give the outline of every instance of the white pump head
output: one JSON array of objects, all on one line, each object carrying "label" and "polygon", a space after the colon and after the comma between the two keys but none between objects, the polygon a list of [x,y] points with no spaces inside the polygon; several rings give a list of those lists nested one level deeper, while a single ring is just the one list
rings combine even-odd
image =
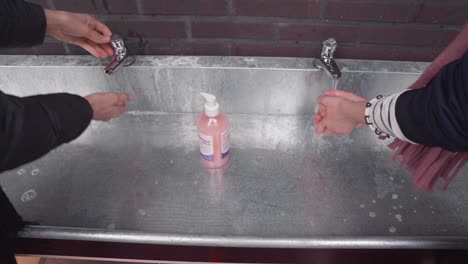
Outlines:
[{"label": "white pump head", "polygon": [[205,99],[206,101],[204,105],[204,111],[206,115],[210,117],[214,117],[218,115],[219,113],[219,104],[217,101],[215,96],[211,94],[205,93],[200,93]]}]

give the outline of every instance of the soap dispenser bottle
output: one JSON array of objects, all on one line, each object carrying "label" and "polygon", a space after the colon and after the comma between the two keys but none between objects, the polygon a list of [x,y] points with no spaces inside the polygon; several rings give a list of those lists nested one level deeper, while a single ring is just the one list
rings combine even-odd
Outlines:
[{"label": "soap dispenser bottle", "polygon": [[205,100],[204,109],[198,120],[197,124],[199,135],[201,161],[202,165],[208,168],[221,168],[229,161],[230,155],[230,127],[228,118],[224,113],[220,113],[219,106],[215,96],[207,93],[201,93]]}]

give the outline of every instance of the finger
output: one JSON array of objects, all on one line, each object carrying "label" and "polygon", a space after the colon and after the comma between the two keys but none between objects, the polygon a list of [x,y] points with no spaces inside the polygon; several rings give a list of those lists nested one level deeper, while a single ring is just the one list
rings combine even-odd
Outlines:
[{"label": "finger", "polygon": [[125,106],[121,106],[117,107],[113,107],[110,112],[109,114],[111,118],[116,118],[120,116],[125,112],[126,108]]},{"label": "finger", "polygon": [[114,53],[113,49],[111,48],[109,44],[102,44],[100,45],[103,50],[105,51],[108,56],[112,56]]},{"label": "finger", "polygon": [[91,54],[96,57],[102,57],[102,54],[97,50],[90,44],[84,39],[77,37],[70,37],[69,42],[71,44],[79,46],[87,51]]},{"label": "finger", "polygon": [[322,117],[320,115],[316,114],[315,116],[314,114],[313,121],[316,125],[317,124],[321,122],[322,121]]},{"label": "finger", "polygon": [[325,101],[325,96],[320,96],[317,98],[317,102],[320,104],[323,104],[324,99]]},{"label": "finger", "polygon": [[105,36],[109,37],[109,42],[110,40],[111,35],[112,37],[112,33],[110,29],[104,24],[98,20],[93,17],[92,24],[93,22],[93,27],[91,27],[101,34]]},{"label": "finger", "polygon": [[105,36],[101,34],[94,30],[90,30],[86,36],[84,37],[86,37],[90,40],[98,44],[105,44],[110,42],[110,38],[109,36]]},{"label": "finger", "polygon": [[91,42],[88,40],[84,38],[79,38],[73,43],[81,47],[86,50],[91,54],[96,57],[104,58],[107,57],[107,56],[104,50],[101,48],[95,43]]},{"label": "finger", "polygon": [[319,111],[319,115],[322,117],[326,117],[326,107],[324,105],[320,104]]},{"label": "finger", "polygon": [[353,101],[367,101],[367,99],[350,92],[339,90],[330,90],[325,92],[325,95],[329,96],[333,96],[340,97]]},{"label": "finger", "polygon": [[326,128],[325,124],[323,123],[325,122],[320,122],[322,123],[317,124],[316,129],[316,133],[320,134],[324,132]]},{"label": "finger", "polygon": [[120,106],[124,105],[131,100],[133,96],[127,93],[113,93],[113,99],[112,104],[117,106],[121,105]]}]

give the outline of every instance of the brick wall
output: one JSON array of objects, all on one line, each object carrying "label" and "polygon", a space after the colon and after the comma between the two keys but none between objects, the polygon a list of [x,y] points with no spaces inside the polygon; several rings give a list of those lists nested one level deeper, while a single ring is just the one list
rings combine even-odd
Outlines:
[{"label": "brick wall", "polygon": [[[340,44],[335,57],[342,58],[429,61],[454,37],[468,19],[468,0],[261,0],[30,0],[49,8],[91,13],[107,23],[112,30],[128,36],[133,52],[139,54],[164,55],[209,55],[315,57],[319,54],[321,41],[331,36],[335,37]],[[82,50],[76,47],[59,43],[52,39],[48,38],[43,46],[27,49],[4,50],[0,52],[5,54],[86,54]]]}]

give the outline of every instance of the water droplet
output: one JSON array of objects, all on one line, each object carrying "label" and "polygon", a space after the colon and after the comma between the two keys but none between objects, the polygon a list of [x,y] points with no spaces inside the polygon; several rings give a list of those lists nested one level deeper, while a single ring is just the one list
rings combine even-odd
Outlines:
[{"label": "water droplet", "polygon": [[138,212],[139,215],[144,216],[146,215],[146,211],[142,209],[139,209]]},{"label": "water droplet", "polygon": [[155,180],[154,184],[157,185],[159,184],[159,181],[157,180]]},{"label": "water droplet", "polygon": [[22,202],[26,202],[33,201],[35,198],[36,200],[37,195],[36,191],[33,189],[30,190],[25,192],[24,192],[22,196],[21,195],[21,200]]},{"label": "water droplet", "polygon": [[399,222],[402,222],[402,216],[400,214],[396,214],[395,217]]},{"label": "water droplet", "polygon": [[388,229],[390,233],[394,233],[398,230],[394,227],[392,226]]},{"label": "water droplet", "polygon": [[372,200],[372,204],[373,202],[375,205],[376,201],[377,200]]},{"label": "water droplet", "polygon": [[435,211],[432,211],[432,214],[435,214]]},{"label": "water droplet", "polygon": [[396,194],[392,194],[392,199],[394,199],[394,200],[398,198],[398,195]]},{"label": "water droplet", "polygon": [[112,223],[108,225],[107,228],[107,229],[114,230],[115,228],[115,224]]},{"label": "water droplet", "polygon": [[397,210],[397,207],[395,206],[392,207],[394,208],[392,209]]},{"label": "water droplet", "polygon": [[401,183],[405,183],[405,179],[404,181],[402,178]]},{"label": "water droplet", "polygon": [[195,185],[198,185],[199,181],[198,183],[198,180],[197,180],[193,181],[194,186]]},{"label": "water droplet", "polygon": [[174,160],[170,160],[170,164],[174,164]]},{"label": "water droplet", "polygon": [[40,169],[35,169],[31,171],[31,175],[34,176],[38,175],[40,171]]},{"label": "water droplet", "polygon": [[360,208],[365,208],[365,204],[360,204]]},{"label": "water droplet", "polygon": [[418,212],[416,211],[418,210],[413,210],[414,213]]},{"label": "water droplet", "polygon": [[369,215],[370,217],[374,218],[376,216],[375,212],[370,212]]},{"label": "water droplet", "polygon": [[416,200],[418,200],[418,197],[415,196],[413,199]]},{"label": "water droplet", "polygon": [[281,211],[280,215],[281,213],[281,216],[285,216],[285,212]]},{"label": "water droplet", "polygon": [[401,205],[397,206],[400,208],[403,208],[403,206]]},{"label": "water droplet", "polygon": [[347,222],[347,219],[345,218],[342,220],[345,222]]},{"label": "water droplet", "polygon": [[27,172],[26,171],[25,169],[21,169],[17,171],[18,176],[19,175],[22,175]]},{"label": "water droplet", "polygon": [[389,177],[389,178],[392,182],[394,179],[394,177]]}]

